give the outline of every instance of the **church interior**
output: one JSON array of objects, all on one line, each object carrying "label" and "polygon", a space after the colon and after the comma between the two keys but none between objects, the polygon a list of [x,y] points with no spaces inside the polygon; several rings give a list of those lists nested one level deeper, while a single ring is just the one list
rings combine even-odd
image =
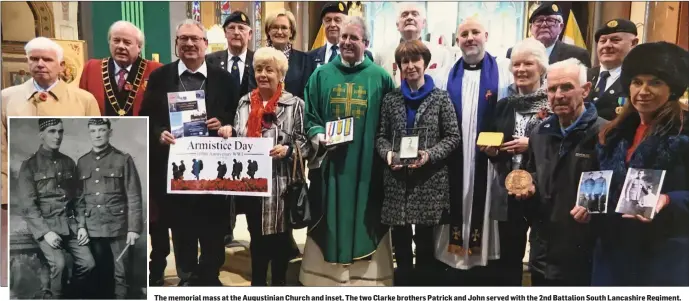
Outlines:
[{"label": "church interior", "polygon": [[[87,59],[110,57],[107,40],[107,32],[110,25],[119,20],[128,20],[143,30],[147,39],[141,54],[144,58],[166,64],[176,60],[174,40],[176,25],[186,19],[199,20],[208,30],[209,52],[227,49],[227,43],[222,26],[225,17],[238,9],[251,18],[253,33],[249,48],[256,49],[265,44],[263,20],[271,11],[284,8],[294,13],[298,26],[294,48],[305,52],[325,44],[318,32],[322,30],[319,13],[325,2],[313,1],[162,1],[82,1],[76,2],[20,1],[6,2],[1,3],[2,21],[2,89],[30,80],[24,46],[31,39],[41,36],[55,39],[65,50],[65,68],[61,79],[71,84],[78,85],[81,72]],[[668,41],[689,50],[689,1],[640,2],[616,1],[612,2],[561,2],[569,22],[574,19],[593,60],[592,65],[596,67],[594,33],[604,21],[616,18],[628,18],[638,25],[640,42]],[[527,36],[528,16],[539,3],[535,1],[513,2],[442,2],[429,1],[424,3],[428,16],[445,16],[441,18],[428,18],[423,39],[445,45],[459,53],[459,48],[453,45],[456,27],[463,19],[473,16],[482,16],[491,21],[487,26],[491,36],[486,48],[494,54],[503,57],[508,48]],[[350,14],[358,14],[365,17],[370,26],[372,38],[369,46],[373,52],[377,46],[400,39],[395,24],[396,18],[395,2],[350,2]],[[249,235],[244,217],[239,217],[235,230],[235,239],[244,244],[226,250],[226,260],[221,273],[221,280],[225,286],[249,286],[251,277],[251,261],[248,249]],[[172,254],[168,257],[165,285],[176,285],[174,258]],[[290,263],[287,280],[294,284],[298,277],[300,262]],[[306,230],[296,230],[293,235],[302,249],[306,238]],[[146,275],[135,275],[139,282],[145,287]],[[525,271],[524,282],[528,284],[528,273]],[[142,251],[137,256],[147,257],[147,253]],[[15,255],[15,247],[11,247],[11,256]]]}]

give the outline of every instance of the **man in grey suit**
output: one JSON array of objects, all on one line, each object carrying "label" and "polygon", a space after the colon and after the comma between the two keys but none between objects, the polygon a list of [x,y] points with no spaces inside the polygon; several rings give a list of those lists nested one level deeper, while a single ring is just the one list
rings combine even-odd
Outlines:
[{"label": "man in grey suit", "polygon": [[[542,2],[539,6],[532,14],[529,20],[531,35],[542,43],[546,48],[547,53],[549,57],[549,64],[551,64],[571,58],[576,58],[589,68],[591,67],[591,58],[587,49],[582,48],[564,43],[558,40],[564,28],[564,23],[561,6],[554,2]],[[511,57],[512,47],[507,52],[507,58]]]}]

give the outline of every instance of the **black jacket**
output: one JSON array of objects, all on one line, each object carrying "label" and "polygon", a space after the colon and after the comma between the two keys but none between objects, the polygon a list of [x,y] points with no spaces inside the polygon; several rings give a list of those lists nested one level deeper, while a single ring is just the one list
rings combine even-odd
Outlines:
[{"label": "black jacket", "polygon": [[300,99],[304,99],[304,91],[307,83],[316,66],[307,53],[298,50],[292,49],[289,58],[289,65],[284,84],[284,89]]},{"label": "black jacket", "polygon": [[598,116],[594,106],[587,104],[587,109],[575,127],[567,136],[563,137],[557,117],[553,116],[544,121],[531,135],[529,142],[527,171],[531,172],[536,188],[536,195],[525,202],[532,217],[530,260],[532,271],[543,274],[547,278],[585,286],[590,284],[591,266],[593,243],[590,225],[577,223],[569,213],[575,206],[581,172],[598,170],[598,165],[596,152],[597,134],[606,121]]},{"label": "black jacket", "polygon": [[592,89],[586,101],[594,103],[600,117],[607,120],[612,120],[617,116],[616,111],[616,107],[621,106],[618,102],[619,97],[627,97],[623,92],[622,86],[619,78],[607,89],[599,96],[595,90],[600,72],[600,67],[595,67],[588,70],[587,81],[592,82]]},{"label": "black jacket", "polygon": [[[556,62],[563,61],[570,58],[576,58],[589,68],[591,67],[591,58],[587,49],[582,48],[577,46],[567,44],[560,41],[556,41],[555,45],[549,57],[549,64],[552,64]],[[506,57],[509,59],[511,56],[512,48],[509,48]]]},{"label": "black jacket", "polygon": [[[241,80],[239,96],[241,97],[245,95],[249,92],[257,87],[253,66],[254,51],[247,50],[245,66],[245,69]],[[216,66],[230,72],[231,65],[228,64],[228,50],[223,50],[221,51],[217,51],[210,54],[206,55],[206,60],[207,64]]]},{"label": "black jacket", "polygon": [[[167,194],[167,172],[172,170],[168,164],[169,146],[160,144],[160,135],[165,130],[170,131],[169,111],[167,99],[167,92],[177,92],[180,79],[178,72],[179,60],[163,66],[154,71],[150,75],[141,110],[140,115],[149,117],[149,131],[150,172],[149,189],[151,197],[160,205],[161,214],[170,222],[187,222],[193,217],[197,217],[198,221],[205,223],[215,223],[229,221],[229,203],[224,197],[212,196],[202,196],[208,200],[198,200],[201,196],[193,196],[194,202],[188,204],[189,196],[183,195]],[[239,88],[235,83],[231,74],[216,66],[207,64],[207,78],[205,87],[207,119],[216,118],[224,125],[232,125],[239,98]],[[217,136],[217,131],[209,131],[209,136]]]}]

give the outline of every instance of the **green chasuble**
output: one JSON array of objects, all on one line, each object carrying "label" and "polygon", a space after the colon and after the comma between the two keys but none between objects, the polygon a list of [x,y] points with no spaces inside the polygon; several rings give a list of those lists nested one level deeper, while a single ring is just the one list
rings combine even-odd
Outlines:
[{"label": "green chasuble", "polygon": [[323,215],[319,222],[309,229],[309,234],[320,247],[326,262],[348,264],[371,255],[376,249],[385,232],[380,223],[380,210],[382,199],[382,160],[375,152],[375,136],[378,126],[381,103],[385,94],[394,89],[394,83],[388,73],[366,57],[362,63],[353,67],[346,66],[338,55],[332,62],[319,67],[312,75],[305,88],[305,110],[304,123],[308,138],[312,139],[319,134],[325,134],[325,122],[344,117],[354,116],[354,141],[328,152],[319,170],[322,174]]}]

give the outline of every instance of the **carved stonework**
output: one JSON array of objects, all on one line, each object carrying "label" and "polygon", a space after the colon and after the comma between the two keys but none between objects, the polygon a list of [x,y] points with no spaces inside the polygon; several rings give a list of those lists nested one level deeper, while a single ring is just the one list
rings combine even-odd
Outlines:
[{"label": "carved stonework", "polygon": [[66,2],[61,2],[62,16],[63,21],[69,21],[70,19],[69,8],[70,2],[68,2],[64,1]]},{"label": "carved stonework", "polygon": [[[55,38],[54,18],[52,6],[51,2],[41,1],[26,1],[34,16],[34,24],[37,37]],[[2,53],[24,54],[24,46],[26,41],[6,41],[2,40]]]}]

